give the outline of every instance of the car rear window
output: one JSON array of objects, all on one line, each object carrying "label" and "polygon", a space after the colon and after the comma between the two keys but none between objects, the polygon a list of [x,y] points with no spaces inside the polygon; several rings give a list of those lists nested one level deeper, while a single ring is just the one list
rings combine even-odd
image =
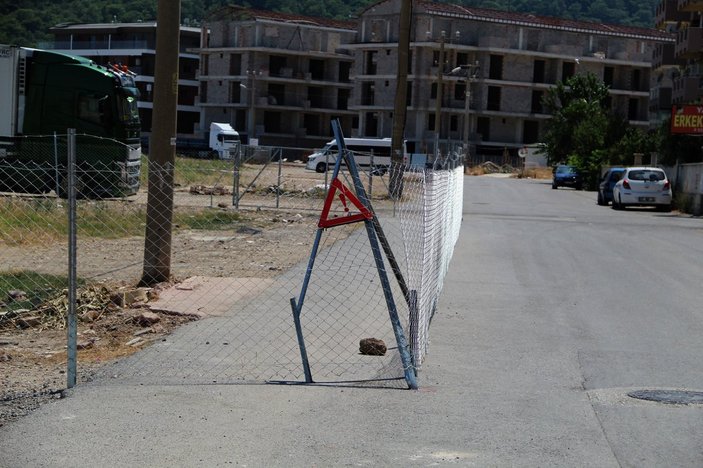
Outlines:
[{"label": "car rear window", "polygon": [[628,178],[632,180],[647,181],[660,181],[665,179],[665,175],[663,171],[645,170],[634,170],[629,172]]},{"label": "car rear window", "polygon": [[558,166],[556,170],[557,173],[564,174],[575,173],[576,171],[577,170],[573,167],[567,166]]}]

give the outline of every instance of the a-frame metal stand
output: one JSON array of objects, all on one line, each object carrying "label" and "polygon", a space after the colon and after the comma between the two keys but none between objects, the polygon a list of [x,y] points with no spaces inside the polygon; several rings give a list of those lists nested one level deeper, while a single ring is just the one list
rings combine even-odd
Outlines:
[{"label": "a-frame metal stand", "polygon": [[[324,229],[343,224],[355,222],[364,222],[385,298],[391,323],[393,328],[404,371],[405,379],[410,389],[417,389],[416,367],[400,320],[381,252],[382,247],[407,302],[410,298],[404,279],[361,181],[356,163],[352,154],[347,151],[339,122],[334,120],[332,124],[339,152],[333,171],[331,190],[339,190],[341,194],[360,208],[361,214],[326,220],[331,198],[328,196],[317,230],[299,298],[290,300],[306,383],[314,383],[307,354],[300,316]],[[337,179],[343,158],[353,180],[356,197],[339,183]]]}]

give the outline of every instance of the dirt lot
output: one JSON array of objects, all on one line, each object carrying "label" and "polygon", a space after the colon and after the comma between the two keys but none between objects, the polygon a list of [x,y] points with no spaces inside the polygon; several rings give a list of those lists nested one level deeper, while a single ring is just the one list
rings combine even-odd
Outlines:
[{"label": "dirt lot", "polygon": [[[79,262],[84,273],[90,270],[107,272],[89,287],[80,288],[78,296],[78,382],[86,382],[98,366],[134,352],[169,333],[176,327],[194,317],[169,315],[149,309],[149,302],[159,297],[159,292],[173,284],[159,284],[150,292],[145,291],[123,304],[114,295],[121,290],[133,291],[141,270],[140,262],[142,239],[88,240],[79,244]],[[195,275],[247,277],[272,277],[309,256],[312,235],[316,228],[318,214],[255,210],[242,212],[244,218],[228,231],[178,231],[174,238],[174,283]],[[43,304],[12,321],[5,320],[0,330],[0,426],[27,413],[49,399],[61,397],[66,386],[66,349],[65,298],[61,296],[53,300],[52,304]],[[1,247],[9,268],[32,264],[41,274],[58,274],[65,270],[66,245],[54,244],[25,249],[21,256],[16,248]]]}]

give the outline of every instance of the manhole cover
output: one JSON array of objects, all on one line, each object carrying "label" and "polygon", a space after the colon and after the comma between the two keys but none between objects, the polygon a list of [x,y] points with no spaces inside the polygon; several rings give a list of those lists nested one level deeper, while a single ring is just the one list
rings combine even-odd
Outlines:
[{"label": "manhole cover", "polygon": [[694,404],[703,404],[703,392],[691,391],[669,390],[640,390],[636,391],[628,392],[628,396],[633,398],[669,404],[679,404],[683,405]]}]

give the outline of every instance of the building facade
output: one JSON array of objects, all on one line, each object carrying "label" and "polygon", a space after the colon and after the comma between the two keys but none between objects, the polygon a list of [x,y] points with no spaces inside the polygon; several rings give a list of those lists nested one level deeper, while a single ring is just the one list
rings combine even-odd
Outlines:
[{"label": "building facade", "polygon": [[[548,115],[542,107],[541,99],[550,88],[574,74],[592,72],[610,87],[610,106],[636,127],[647,129],[653,107],[650,89],[653,83],[652,62],[655,51],[673,48],[676,38],[668,31],[565,20],[527,14],[420,1],[414,4],[408,80],[406,137],[411,152],[432,152],[437,144],[444,148],[453,143],[467,142],[480,154],[516,153],[519,147],[540,141]],[[214,13],[206,25],[210,32],[209,42],[201,51],[200,98],[202,130],[213,121],[228,121],[247,138],[256,138],[260,144],[311,147],[330,139],[330,120],[338,117],[347,136],[388,137],[392,133],[401,0],[384,0],[364,9],[355,22],[342,22],[228,6]]]},{"label": "building facade", "polygon": [[655,17],[656,27],[663,31],[673,34],[676,39],[672,42],[658,45],[654,52],[652,69],[655,77],[650,105],[650,110],[657,116],[656,120],[657,124],[670,115],[672,105],[699,104],[703,102],[703,20],[701,15],[703,11],[703,0],[662,0],[656,8]]},{"label": "building facade", "polygon": [[[138,103],[143,135],[148,136],[151,130],[156,40],[156,22],[139,23],[73,24],[58,25],[49,29],[55,38],[53,43],[42,45],[43,48],[51,48],[60,52],[87,57],[102,65],[113,64],[123,65],[136,74],[135,80],[141,94]],[[196,51],[201,47],[201,28],[180,26],[180,36],[177,132],[180,138],[193,138],[200,127],[200,110],[196,105],[198,90],[197,74],[199,66],[199,56]]]},{"label": "building facade", "polygon": [[351,74],[355,59],[345,46],[355,41],[356,34],[355,23],[249,9],[230,5],[213,12],[204,27],[210,31],[207,45],[201,49],[200,90],[198,101],[201,111],[201,131],[205,133],[211,122],[228,122],[238,131],[243,141],[263,145],[311,148],[320,146],[331,139],[331,119],[339,119],[346,135],[350,135],[356,124],[357,111],[351,109],[354,85]]},{"label": "building facade", "polygon": [[[431,151],[436,140],[441,144],[468,139],[480,154],[515,153],[519,147],[539,141],[549,116],[542,107],[541,99],[551,87],[577,73],[593,73],[610,87],[610,106],[636,127],[648,128],[652,53],[656,46],[673,44],[672,34],[652,29],[565,20],[525,14],[421,1],[415,1],[413,9],[413,23],[411,33],[408,101],[407,138],[419,153]],[[369,7],[360,14],[357,42],[349,46],[355,53],[355,70],[354,109],[359,112],[359,134],[387,136],[391,133],[399,24],[400,0],[385,0]],[[456,77],[451,71],[463,66],[472,72],[468,78],[461,72]],[[435,123],[438,106],[440,110],[437,136]]]}]

